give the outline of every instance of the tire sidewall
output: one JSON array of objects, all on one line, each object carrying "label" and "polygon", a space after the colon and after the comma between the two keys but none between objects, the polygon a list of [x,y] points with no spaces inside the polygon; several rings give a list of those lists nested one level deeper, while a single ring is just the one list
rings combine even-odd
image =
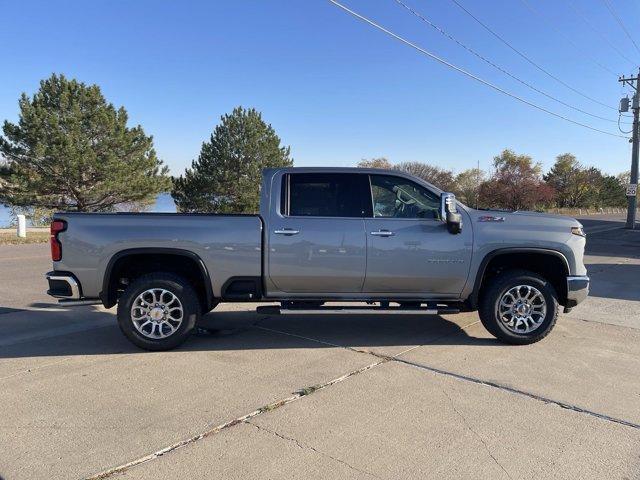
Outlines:
[{"label": "tire sidewall", "polygon": [[[131,283],[120,298],[118,304],[117,314],[119,326],[125,336],[133,343],[141,348],[148,350],[165,350],[174,348],[182,343],[188,338],[200,315],[199,302],[194,290],[187,280],[173,275],[159,273],[142,276]],[[152,339],[145,336],[136,329],[131,318],[131,308],[136,298],[143,292],[153,288],[161,288],[169,291],[178,297],[182,305],[184,315],[183,320],[174,334],[162,339]]]},{"label": "tire sidewall", "polygon": [[[537,275],[524,272],[514,272],[507,274],[492,286],[487,293],[488,297],[480,316],[487,330],[499,339],[514,344],[526,344],[533,343],[545,337],[551,330],[555,324],[559,310],[556,291],[550,283]],[[528,285],[534,287],[540,291],[545,299],[547,311],[544,320],[538,328],[528,333],[516,333],[508,329],[500,319],[497,313],[498,305],[503,295],[510,289],[518,285]]]}]

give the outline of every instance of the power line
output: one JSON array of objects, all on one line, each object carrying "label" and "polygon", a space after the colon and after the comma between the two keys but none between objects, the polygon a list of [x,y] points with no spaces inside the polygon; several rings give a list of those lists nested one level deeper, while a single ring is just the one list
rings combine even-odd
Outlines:
[{"label": "power line", "polygon": [[448,33],[442,28],[435,24],[401,0],[395,0],[395,2],[407,10],[422,21],[436,30],[443,35],[499,71],[536,92],[554,101],[574,110],[595,118],[617,124],[616,120],[591,113],[567,103],[541,90],[528,82],[517,77],[473,49],[464,44]]},{"label": "power line", "polygon": [[548,26],[565,39],[565,41],[574,47],[574,49],[584,57],[605,71],[617,77],[619,76],[617,74],[596,59],[586,55],[585,49],[580,47],[567,35],[559,28],[555,25],[549,17],[533,7],[527,0],[521,0],[524,5],[532,12],[542,18]]},{"label": "power line", "polygon": [[414,49],[434,60],[480,83],[516,100],[555,117],[576,125],[607,135],[627,139],[628,137],[614,133],[605,131],[571,119],[542,107],[535,104],[525,99],[507,91],[451,63],[398,35],[366,17],[352,10],[335,0],[328,0],[328,1],[355,17]]},{"label": "power line", "polygon": [[640,53],[640,49],[632,37],[619,16],[617,14],[608,0],[603,0],[603,2],[611,14],[615,19],[622,29],[626,35],[633,44],[637,51]]},{"label": "power line", "polygon": [[458,7],[501,42],[529,63],[537,69],[575,93],[593,102],[610,109],[618,111],[609,105],[599,101],[587,95],[570,85],[535,62],[522,52],[516,48],[500,35],[493,30],[462,5],[458,0],[450,0]]},{"label": "power line", "polygon": [[629,134],[633,132],[633,129],[629,131],[624,131],[622,130],[620,121],[621,117],[623,117],[621,113],[619,113],[618,120],[618,128],[621,133],[625,134]]},{"label": "power line", "polygon": [[630,63],[635,66],[635,63],[622,53],[622,51],[615,46],[600,30],[596,28],[586,16],[581,11],[577,9],[574,3],[570,0],[567,3],[573,12],[582,19],[583,22],[588,26],[610,46],[621,57]]}]

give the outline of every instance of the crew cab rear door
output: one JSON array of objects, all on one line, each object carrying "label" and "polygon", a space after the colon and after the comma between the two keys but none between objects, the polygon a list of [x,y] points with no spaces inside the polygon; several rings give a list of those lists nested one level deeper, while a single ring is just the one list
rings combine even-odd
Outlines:
[{"label": "crew cab rear door", "polygon": [[344,173],[305,172],[301,173],[288,173],[282,176],[280,206],[271,212],[267,235],[268,239],[267,263],[269,279],[277,291],[268,293],[278,296],[278,292],[296,293],[300,292],[317,293],[359,293],[363,286],[366,264],[366,239],[363,218],[370,215],[371,206],[368,175]]},{"label": "crew cab rear door", "polygon": [[465,284],[469,270],[472,251],[472,227],[467,223],[460,234],[450,234],[440,216],[440,198],[438,194],[402,176],[371,174],[370,178],[373,207],[373,216],[365,220],[367,239],[367,268],[363,292],[375,294],[412,293],[430,295],[444,294],[449,295],[460,294]]}]

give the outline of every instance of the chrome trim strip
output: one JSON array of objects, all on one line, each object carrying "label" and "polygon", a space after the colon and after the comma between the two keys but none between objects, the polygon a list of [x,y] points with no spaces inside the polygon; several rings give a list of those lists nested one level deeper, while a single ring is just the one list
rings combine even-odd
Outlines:
[{"label": "chrome trim strip", "polygon": [[565,306],[571,307],[575,306],[587,298],[589,293],[590,279],[587,275],[583,276],[567,276],[567,305]]},{"label": "chrome trim strip", "polygon": [[438,314],[438,309],[421,309],[419,310],[415,309],[411,310],[407,309],[291,309],[281,308],[280,313],[284,315],[301,314],[307,315],[312,314],[410,314],[415,315],[422,314],[433,315]]},{"label": "chrome trim strip", "polygon": [[67,283],[70,287],[72,293],[71,296],[55,295],[50,295],[56,298],[80,299],[80,290],[78,282],[73,277],[65,275],[51,275],[47,274],[45,279],[50,280],[63,281]]},{"label": "chrome trim strip", "polygon": [[93,305],[97,305],[102,304],[101,300],[97,299],[74,300],[70,299],[62,298],[58,300],[58,305],[63,306],[72,306]]}]

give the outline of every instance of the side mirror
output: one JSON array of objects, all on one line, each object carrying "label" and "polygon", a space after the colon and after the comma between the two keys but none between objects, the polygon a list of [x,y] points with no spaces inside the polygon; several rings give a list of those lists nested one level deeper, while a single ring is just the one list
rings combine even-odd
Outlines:
[{"label": "side mirror", "polygon": [[455,196],[453,193],[445,192],[441,194],[441,217],[446,223],[449,233],[454,234],[459,234],[462,229],[462,216],[458,213]]}]

